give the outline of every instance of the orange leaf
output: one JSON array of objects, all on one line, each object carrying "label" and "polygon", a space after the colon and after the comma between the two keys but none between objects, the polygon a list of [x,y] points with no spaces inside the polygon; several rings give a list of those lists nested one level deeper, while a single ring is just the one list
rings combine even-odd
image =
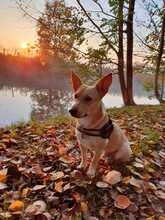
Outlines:
[{"label": "orange leaf", "polygon": [[17,211],[21,211],[24,207],[24,202],[20,201],[21,200],[17,200],[13,202],[12,202],[10,206],[9,205],[9,210],[11,211],[15,211],[13,212]]},{"label": "orange leaf", "polygon": [[65,163],[68,163],[69,164],[74,162],[74,158],[70,156],[66,155],[63,155],[63,156],[59,158],[59,160]]},{"label": "orange leaf", "polygon": [[63,191],[62,184],[63,186],[63,181],[61,181],[63,180],[59,181],[56,183],[55,184],[55,190],[58,192],[62,192]]},{"label": "orange leaf", "polygon": [[66,154],[68,150],[66,147],[60,146],[58,150],[59,150],[59,155],[61,156]]},{"label": "orange leaf", "polygon": [[6,174],[0,173],[0,182],[5,182],[7,177]]},{"label": "orange leaf", "polygon": [[120,209],[126,209],[131,203],[129,199],[129,198],[124,195],[118,195],[115,199],[114,205],[116,205],[114,206]]}]

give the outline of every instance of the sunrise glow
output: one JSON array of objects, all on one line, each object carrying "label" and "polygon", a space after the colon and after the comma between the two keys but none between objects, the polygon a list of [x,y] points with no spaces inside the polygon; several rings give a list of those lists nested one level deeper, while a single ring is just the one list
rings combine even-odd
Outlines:
[{"label": "sunrise glow", "polygon": [[20,46],[21,46],[22,49],[24,49],[28,48],[28,43],[26,42],[21,42]]}]

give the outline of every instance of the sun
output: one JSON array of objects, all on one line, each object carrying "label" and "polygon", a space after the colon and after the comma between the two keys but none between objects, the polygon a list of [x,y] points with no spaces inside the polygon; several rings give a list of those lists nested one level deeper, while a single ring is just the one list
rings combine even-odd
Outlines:
[{"label": "sun", "polygon": [[21,42],[20,46],[21,46],[22,49],[24,49],[28,48],[28,43],[26,42]]}]

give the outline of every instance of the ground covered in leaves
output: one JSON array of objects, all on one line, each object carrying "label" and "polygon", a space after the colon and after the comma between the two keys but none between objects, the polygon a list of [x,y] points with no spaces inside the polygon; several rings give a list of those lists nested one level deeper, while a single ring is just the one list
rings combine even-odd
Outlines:
[{"label": "ground covered in leaves", "polygon": [[92,180],[87,177],[85,172],[77,170],[77,166],[80,161],[80,153],[74,133],[74,122],[68,119],[61,119],[45,123],[39,123],[35,122],[24,125],[22,124],[8,128],[0,128],[0,219],[34,219],[38,220],[61,219],[86,219],[93,220],[110,219],[114,220],[121,219],[137,220],[149,219],[147,220],[165,219],[165,171],[164,167],[165,157],[165,106],[162,105],[158,106],[143,106],[115,109],[107,111],[111,116],[126,132],[129,138],[134,154],[132,161],[128,164],[119,166],[106,164],[104,160],[100,161],[97,176]]}]

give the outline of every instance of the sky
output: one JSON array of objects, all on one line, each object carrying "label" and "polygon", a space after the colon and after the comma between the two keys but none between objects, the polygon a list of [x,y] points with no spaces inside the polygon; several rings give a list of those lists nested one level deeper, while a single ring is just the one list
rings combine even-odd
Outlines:
[{"label": "sky", "polygon": [[[37,39],[35,21],[32,20],[27,17],[25,17],[21,11],[16,7],[15,0],[0,0],[0,25],[1,29],[0,34],[0,48],[19,48],[22,42],[27,42],[32,43],[36,41]],[[33,8],[32,13],[37,18],[38,14],[37,10],[43,11],[44,7],[45,0],[23,0],[27,3],[30,2],[30,6]],[[141,19],[141,20],[146,19],[146,15],[144,11],[140,8],[140,4],[142,0],[136,0],[137,4],[137,13],[136,18]],[[92,8],[93,10],[96,9],[96,5],[89,0],[82,0],[82,2],[86,8]],[[89,37],[89,45],[95,46],[97,47],[99,43],[98,38],[95,38]],[[73,5],[77,4],[75,0],[65,0],[66,4]],[[99,1],[103,3],[105,9],[108,8],[107,0],[101,0]],[[156,0],[154,1],[161,2],[161,0],[160,0]],[[139,30],[137,31],[143,32],[143,30]]]},{"label": "sky", "polygon": [[[15,0],[0,0],[0,25],[1,29],[0,36],[0,48],[19,48],[22,42],[34,42],[37,38],[36,32],[35,21],[29,18],[24,16],[23,14],[16,6]],[[31,2],[31,6],[35,9],[42,11],[44,7],[45,0],[38,0],[32,1],[28,0],[25,2]],[[75,0],[66,0],[66,3],[71,5],[75,5]],[[34,9],[32,13],[36,18],[38,15]],[[87,5],[90,6],[90,4]]]}]

